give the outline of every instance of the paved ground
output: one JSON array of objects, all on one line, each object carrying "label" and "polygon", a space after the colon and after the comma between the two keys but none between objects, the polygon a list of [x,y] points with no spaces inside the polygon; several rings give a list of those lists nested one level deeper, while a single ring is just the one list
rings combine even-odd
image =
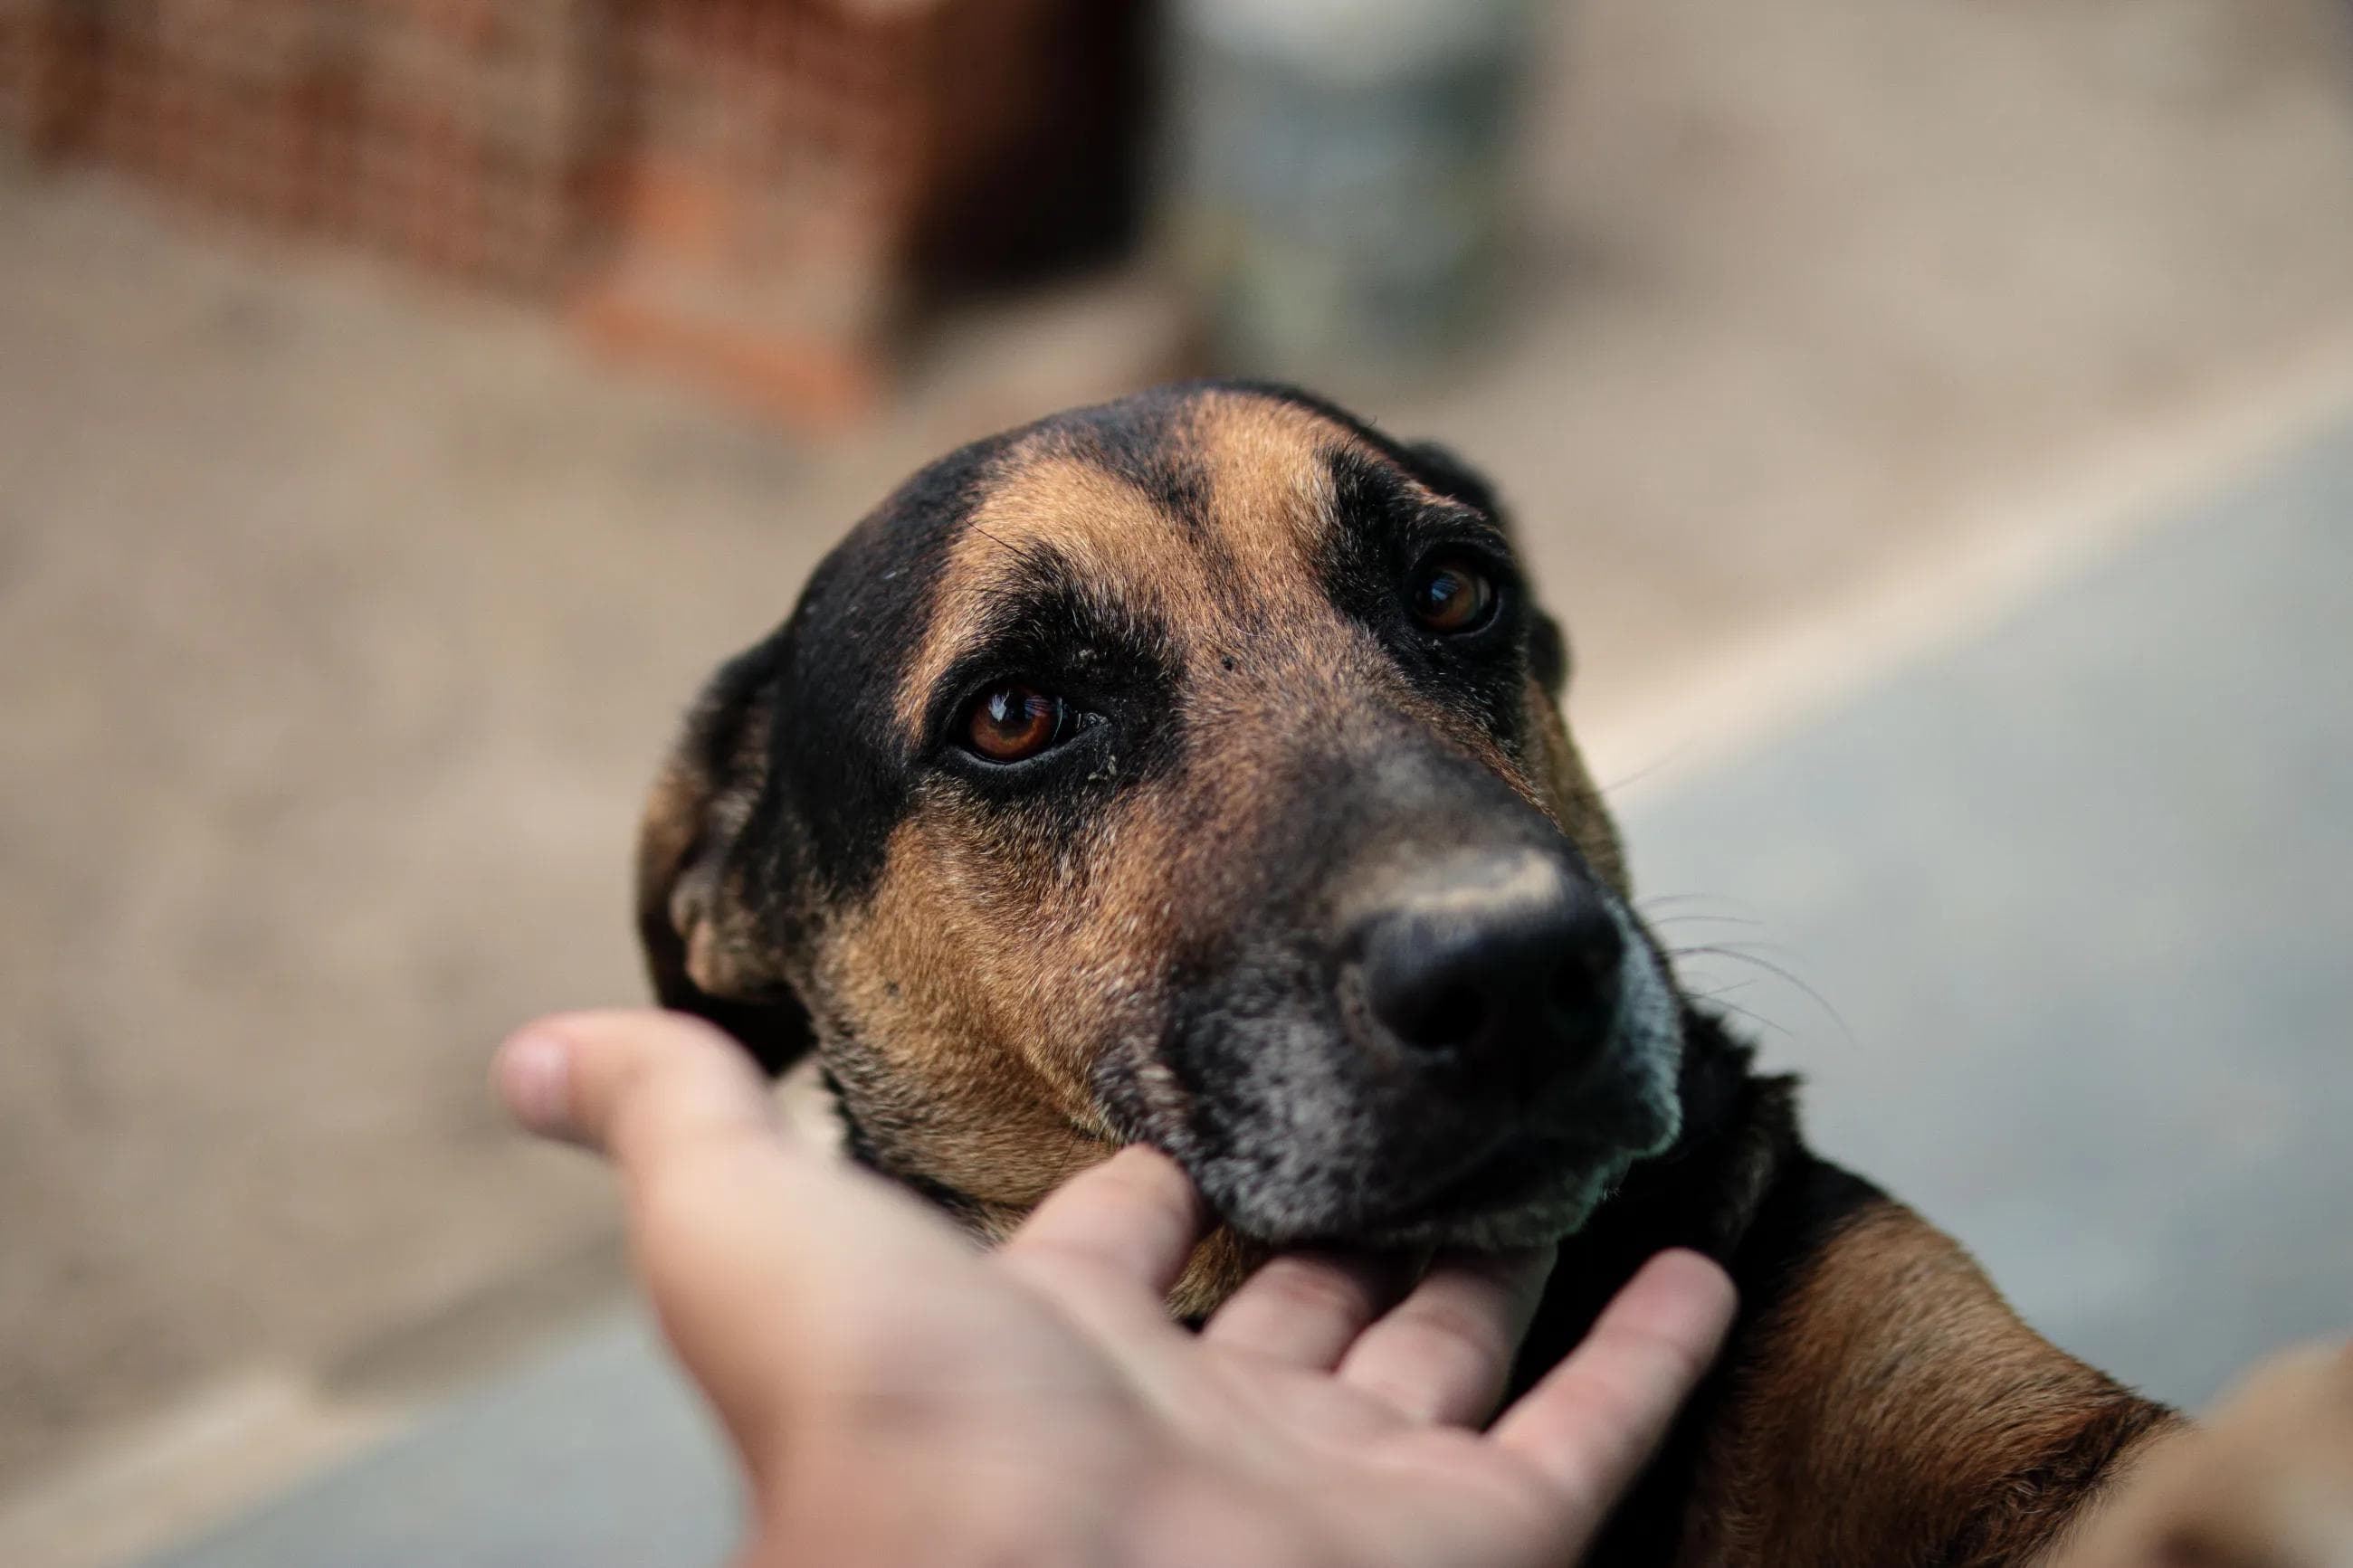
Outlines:
[{"label": "paved ground", "polygon": [[1685,978],[1756,1016],[1767,1061],[1804,1070],[1812,1134],[1823,1151],[1873,1175],[1969,1244],[2028,1317],[2062,1343],[2162,1397],[2197,1406],[2263,1352],[2311,1334],[2353,1332],[2353,1163],[2342,1131],[2353,1105],[2353,413],[2331,435],[2183,512],[1949,652],[1905,668],[1832,713],[1717,764],[1702,780],[1629,803],[1638,885],[1669,943],[1697,949]]},{"label": "paved ground", "polygon": [[[0,1560],[97,1562],[383,1424],[607,1295],[612,1276],[607,1194],[591,1172],[510,1138],[479,1089],[488,1043],[532,1009],[639,994],[621,910],[635,800],[683,696],[711,663],[780,615],[815,553],[895,475],[947,440],[1134,373],[1134,355],[1098,321],[1059,353],[1026,326],[972,338],[909,412],[857,443],[810,450],[590,363],[538,321],[368,269],[185,229],[117,189],[0,174],[0,889],[9,1036],[0,1074]],[[1845,627],[1790,667],[1868,671],[1889,628],[1837,618],[1893,574],[1939,589],[1999,515],[2039,550],[2076,529],[2015,525],[2062,474],[2135,469],[2178,430],[2267,432],[2353,368],[2353,101],[2320,6],[2295,0],[2084,0],[1887,7],[1856,0],[1586,0],[1567,36],[1530,165],[1532,249],[1510,335],[1453,382],[1374,403],[1398,428],[1450,437],[1517,496],[1541,576],[1568,608],[1583,660],[1577,705],[1612,776],[1731,733],[1757,703],[1748,676],[1791,627]]]},{"label": "paved ground", "polygon": [[[1854,700],[1630,809],[1633,853],[1669,940],[1761,957],[1812,982],[1818,999],[1771,975],[1725,998],[1767,1018],[1767,1061],[1810,1075],[1810,1116],[1818,1145],[1875,1176],[1970,1243],[2029,1318],[2063,1343],[2159,1396],[2196,1406],[2252,1360],[2297,1337],[2353,1329],[2353,1257],[2342,1239],[2353,1184],[2339,1130],[2353,1099],[2353,973],[2340,961],[2353,939],[2353,842],[2341,829],[2353,798],[2353,422],[2322,444],[2182,517],[1947,652],[1893,672]],[[620,1320],[443,1413],[413,1435],[149,1568],[516,1568],[717,1562],[731,1541],[734,1495],[708,1426],[635,1321]],[[1687,967],[1694,984],[1738,986],[1755,977],[1741,963],[1701,953]]]}]

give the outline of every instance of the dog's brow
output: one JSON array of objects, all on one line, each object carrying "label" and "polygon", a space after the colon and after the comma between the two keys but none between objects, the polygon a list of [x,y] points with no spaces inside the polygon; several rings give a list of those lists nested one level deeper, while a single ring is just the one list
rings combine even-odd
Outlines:
[{"label": "dog's brow", "polygon": [[1082,618],[1091,600],[1084,587],[1064,563],[1031,557],[1018,569],[970,588],[965,605],[968,615],[962,636],[941,647],[951,670],[1031,631],[1058,612],[1064,620]]},{"label": "dog's brow", "polygon": [[1093,464],[1058,451],[1013,458],[948,548],[928,626],[910,658],[894,703],[900,721],[911,730],[919,725],[940,679],[991,635],[1001,635],[1006,607],[1044,591],[1152,595],[1182,564],[1181,529],[1135,485]]},{"label": "dog's brow", "polygon": [[1494,520],[1469,503],[1437,491],[1393,462],[1357,445],[1330,447],[1323,456],[1333,484],[1335,524],[1357,534],[1384,533],[1405,538],[1434,531],[1476,536],[1500,550],[1508,551],[1508,540]]}]

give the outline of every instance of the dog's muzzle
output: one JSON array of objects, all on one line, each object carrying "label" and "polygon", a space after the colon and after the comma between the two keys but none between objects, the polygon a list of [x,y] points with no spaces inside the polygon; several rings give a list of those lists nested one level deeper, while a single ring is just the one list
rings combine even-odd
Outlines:
[{"label": "dog's muzzle", "polygon": [[1197,1015],[1176,1048],[1195,1097],[1187,1126],[1164,1138],[1229,1222],[1264,1240],[1385,1245],[1447,1243],[1487,1247],[1546,1244],[1577,1229],[1635,1160],[1666,1148],[1679,1131],[1680,1013],[1662,961],[1617,895],[1597,880],[1566,843],[1519,843],[1389,858],[1348,878],[1333,901],[1322,953],[1243,962],[1214,985],[1225,1005]]}]

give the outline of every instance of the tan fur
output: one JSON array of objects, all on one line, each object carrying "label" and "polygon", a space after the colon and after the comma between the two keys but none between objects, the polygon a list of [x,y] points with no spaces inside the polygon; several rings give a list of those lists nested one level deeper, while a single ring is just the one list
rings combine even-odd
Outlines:
[{"label": "tan fur", "polygon": [[[1203,541],[1060,431],[1033,436],[998,458],[971,525],[951,548],[926,637],[892,704],[912,734],[942,677],[975,641],[1030,549],[1049,546],[1109,596],[1156,614],[1181,639],[1195,723],[1220,733],[1226,766],[1171,786],[1131,787],[1081,843],[1038,846],[976,814],[957,821],[921,809],[895,834],[871,901],[834,923],[806,979],[855,1029],[868,1059],[834,1067],[865,1089],[867,1131],[898,1160],[982,1201],[987,1229],[1008,1226],[1061,1180],[1112,1148],[1091,1088],[1097,1044],[1147,1028],[1162,1005],[1163,961],[1187,931],[1228,917],[1223,857],[1254,837],[1256,815],[1279,797],[1262,774],[1302,749],[1342,750],[1366,701],[1389,705],[1471,753],[1569,830],[1605,877],[1623,887],[1618,844],[1550,699],[1532,685],[1543,744],[1532,773],[1514,763],[1484,731],[1416,694],[1366,631],[1329,604],[1317,577],[1316,552],[1335,521],[1323,452],[1356,437],[1309,411],[1269,399],[1212,393],[1171,436],[1175,457],[1207,475],[1209,539]],[[1226,1237],[1205,1248],[1180,1295],[1204,1307],[1240,1280],[1241,1252]]]},{"label": "tan fur", "polygon": [[673,961],[695,985],[712,995],[750,995],[784,980],[785,964],[747,916],[756,902],[730,879],[734,874],[720,860],[723,848],[739,833],[765,781],[767,731],[765,713],[747,714],[725,791],[682,755],[672,759],[659,777],[641,818],[637,880],[641,898],[659,898],[660,907],[640,910],[640,918],[675,932],[683,946]]},{"label": "tan fur", "polygon": [[1333,524],[1334,503],[1325,466],[1312,458],[1317,451],[1334,447],[1362,447],[1355,437],[1303,407],[1250,396],[1213,392],[1196,405],[1191,428],[1192,454],[1209,474],[1220,533],[1239,572],[1251,582],[1277,581],[1292,590],[1285,602],[1315,597],[1302,567]]},{"label": "tan fur", "polygon": [[988,494],[975,510],[970,524],[951,546],[922,649],[911,662],[894,703],[901,723],[913,731],[937,682],[956,658],[978,638],[993,599],[1016,579],[1025,552],[1043,544],[1060,553],[1084,581],[1130,585],[1144,605],[1174,616],[1198,589],[1198,574],[1166,569],[1176,526],[1143,493],[1113,474],[1061,449],[1056,437],[1037,435],[1001,458]]},{"label": "tan fur", "polygon": [[[1685,1516],[1692,1523],[1678,1562],[1693,1568],[1870,1568],[1931,1560],[1955,1567],[2021,1562],[2048,1536],[2082,1491],[2061,1473],[2074,1454],[2105,1458],[2109,1427],[2120,1447],[2139,1441],[2151,1415],[2106,1378],[2058,1352],[2021,1322],[1957,1244],[1891,1201],[1864,1211],[1837,1233],[1745,1343],[1725,1410],[1714,1425]],[[1963,1558],[1935,1554],[1956,1539],[1967,1543]],[[2050,1476],[2049,1488],[2021,1479]]]},{"label": "tan fur", "polygon": [[[861,907],[820,910],[806,950],[779,955],[744,914],[757,903],[732,886],[710,847],[727,843],[756,796],[766,741],[756,721],[739,747],[727,797],[681,762],[657,785],[642,832],[640,884],[678,936],[668,960],[659,930],[649,944],[712,995],[745,995],[788,981],[818,1015],[819,1033],[856,1042],[827,1063],[860,1107],[860,1129],[889,1163],[967,1194],[983,1231],[1008,1229],[1050,1189],[1114,1147],[1094,1094],[1095,1053],[1108,1041],[1148,1038],[1163,1013],[1168,954],[1231,917],[1237,884],[1231,855],[1261,837],[1261,818],[1285,793],[1269,784],[1293,758],[1373,751],[1399,719],[1461,749],[1562,826],[1605,879],[1624,889],[1619,844],[1549,694],[1529,683],[1533,754],[1514,760],[1484,728],[1418,693],[1371,634],[1328,601],[1318,554],[1337,521],[1325,456],[1342,447],[1376,456],[1347,428],[1290,402],[1233,392],[1204,392],[1164,433],[1167,458],[1201,480],[1206,518],[1177,517],[1097,458],[1083,434],[1050,426],[995,457],[970,523],[954,541],[892,712],[912,742],[942,679],[976,643],[1034,551],[1049,548],[1106,598],[1156,616],[1178,641],[1191,724],[1219,734],[1219,763],[1176,782],[1131,783],[1076,842],[1041,843],[1021,822],[935,800],[919,803],[888,844],[883,870]],[[1238,1283],[1247,1263],[1241,1246],[1222,1234],[1204,1247],[1179,1296],[1201,1310]],[[1182,1091],[1146,1060],[1141,1088],[1164,1111],[1183,1113]]]}]

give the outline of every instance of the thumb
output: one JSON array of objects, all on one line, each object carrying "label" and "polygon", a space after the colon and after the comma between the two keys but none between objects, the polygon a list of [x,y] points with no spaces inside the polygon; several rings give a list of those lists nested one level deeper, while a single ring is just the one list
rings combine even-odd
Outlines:
[{"label": "thumb", "polygon": [[501,1098],[525,1127],[601,1152],[613,1161],[623,1184],[637,1268],[678,1357],[709,1398],[755,1475],[779,1452],[787,1422],[872,1362],[871,1348],[892,1336],[920,1335],[922,1326],[895,1321],[893,1304],[965,1293],[979,1267],[961,1237],[916,1203],[874,1178],[790,1142],[780,1129],[766,1083],[735,1042],[698,1020],[646,1009],[562,1014],[525,1026],[501,1047],[492,1075]]}]

